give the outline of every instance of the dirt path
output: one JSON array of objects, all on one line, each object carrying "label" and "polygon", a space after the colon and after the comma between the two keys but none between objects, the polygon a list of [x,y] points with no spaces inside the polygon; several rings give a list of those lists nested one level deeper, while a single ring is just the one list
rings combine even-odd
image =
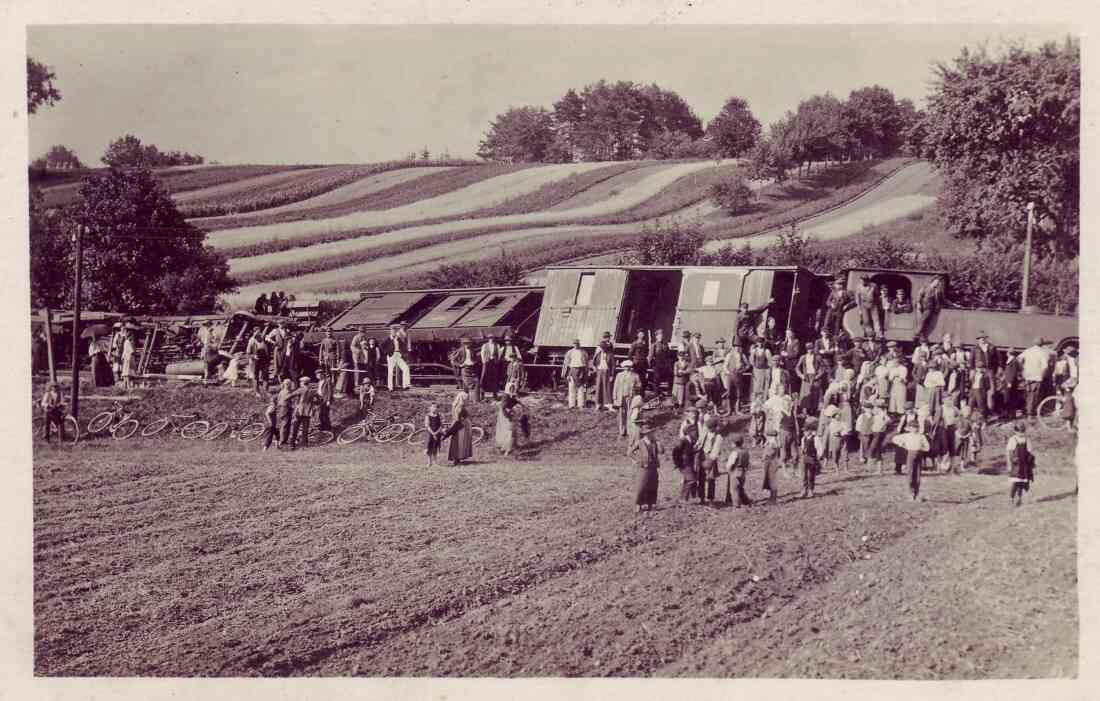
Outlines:
[{"label": "dirt path", "polygon": [[[935,176],[930,164],[924,160],[901,169],[878,185],[852,201],[827,213],[804,220],[799,226],[800,231],[819,240],[837,239],[855,234],[867,226],[893,221],[920,210],[935,203],[935,197],[927,192]],[[740,245],[746,242],[755,247],[769,246],[778,240],[778,234],[772,232],[726,240],[716,240],[706,243],[706,250],[714,251],[724,246],[731,240]]]}]

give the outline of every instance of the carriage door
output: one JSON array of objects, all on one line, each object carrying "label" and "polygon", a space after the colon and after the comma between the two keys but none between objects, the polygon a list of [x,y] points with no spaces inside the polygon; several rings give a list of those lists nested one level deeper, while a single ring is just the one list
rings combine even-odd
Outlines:
[{"label": "carriage door", "polygon": [[793,329],[797,337],[806,338],[813,336],[815,305],[815,280],[813,276],[802,271],[798,271],[793,274],[794,282],[793,288],[790,292],[790,306],[787,318],[787,327]]}]

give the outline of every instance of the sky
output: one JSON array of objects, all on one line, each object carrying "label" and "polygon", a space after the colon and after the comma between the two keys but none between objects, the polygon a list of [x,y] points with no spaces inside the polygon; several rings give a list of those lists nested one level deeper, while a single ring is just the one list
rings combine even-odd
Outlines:
[{"label": "sky", "polygon": [[1033,45],[1066,37],[1067,26],[982,25],[792,26],[390,26],[67,25],[27,27],[27,54],[52,67],[63,100],[29,117],[30,158],[44,154],[52,144],[67,144],[89,165],[97,165],[109,141],[129,133],[164,150],[184,150],[221,163],[347,163],[391,160],[421,149],[472,158],[492,118],[512,106],[535,105],[548,108],[567,91],[602,79],[653,83],[680,94],[706,124],[731,95],[745,98],[765,126],[811,95],[829,92],[844,99],[854,89],[878,83],[921,106],[929,87],[934,61],[950,61],[964,46],[996,48],[1013,39]]}]

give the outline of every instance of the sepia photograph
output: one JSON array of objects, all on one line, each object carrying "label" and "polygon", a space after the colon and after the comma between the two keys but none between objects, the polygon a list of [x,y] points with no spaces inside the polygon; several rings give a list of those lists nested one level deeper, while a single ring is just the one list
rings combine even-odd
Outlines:
[{"label": "sepia photograph", "polygon": [[722,25],[718,26],[68,24],[26,26],[26,206],[30,299],[12,299],[12,336],[30,338],[30,412],[15,415],[32,455],[33,676],[40,677],[624,678],[902,680],[1075,680],[1079,677],[1078,436],[1081,339],[1081,28],[1056,24]]}]

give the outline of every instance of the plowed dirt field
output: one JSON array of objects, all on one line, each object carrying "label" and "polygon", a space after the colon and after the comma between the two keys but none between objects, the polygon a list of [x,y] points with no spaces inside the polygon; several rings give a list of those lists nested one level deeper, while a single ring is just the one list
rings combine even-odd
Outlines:
[{"label": "plowed dirt field", "polygon": [[[925,475],[923,500],[908,500],[904,478],[863,469],[823,475],[815,499],[800,499],[794,475],[782,475],[779,504],[740,508],[678,503],[679,477],[665,454],[657,510],[641,517],[633,512],[634,473],[610,413],[567,411],[559,402],[529,398],[534,435],[516,458],[501,458],[492,448],[493,406],[478,404],[473,418],[488,434],[469,465],[427,468],[412,447],[372,443],[264,453],[255,444],[187,442],[181,439],[95,440],[73,449],[35,445],[34,479],[35,671],[42,675],[268,676],[303,675],[839,677],[948,679],[1077,675],[1076,477],[1069,434],[1038,434],[1040,476],[1020,509],[1010,506],[1001,452],[1005,429],[992,427],[980,472],[954,476]],[[380,405],[409,416],[446,391],[415,390]],[[667,442],[674,432],[671,412],[657,411],[658,437]],[[760,457],[755,454],[749,494],[760,496]],[[346,423],[353,411],[350,403],[336,411],[335,423]],[[726,430],[744,430],[744,420],[733,419]]]}]

